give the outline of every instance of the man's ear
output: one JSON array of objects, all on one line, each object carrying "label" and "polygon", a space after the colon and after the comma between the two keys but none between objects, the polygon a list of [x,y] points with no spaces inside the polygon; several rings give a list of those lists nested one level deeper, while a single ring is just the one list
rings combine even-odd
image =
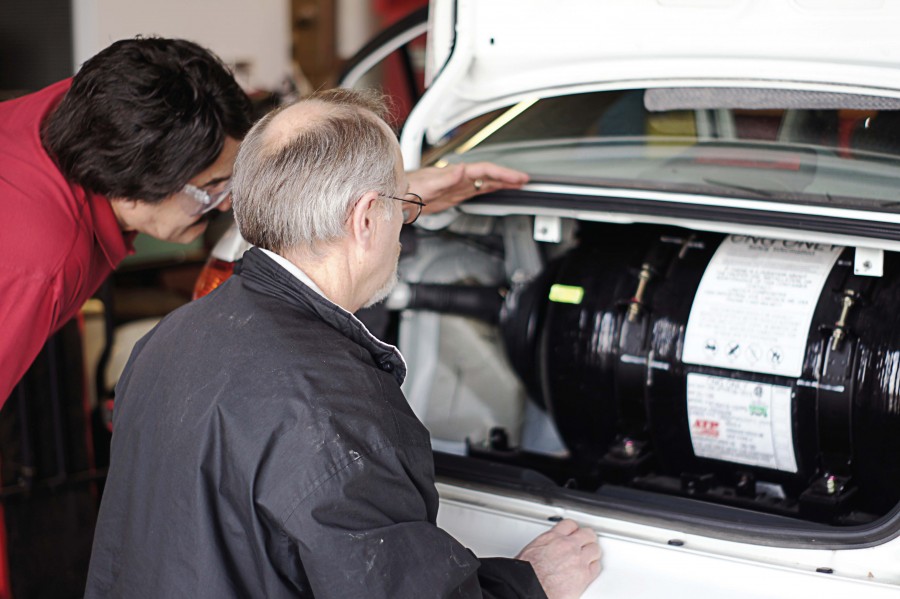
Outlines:
[{"label": "man's ear", "polygon": [[110,198],[109,201],[120,228],[124,231],[128,231],[133,230],[131,224],[134,220],[134,214],[140,207],[140,202],[136,200],[127,198]]},{"label": "man's ear", "polygon": [[366,249],[371,245],[377,226],[382,219],[380,202],[378,192],[370,191],[362,195],[355,204],[351,212],[348,225],[350,234],[356,242]]}]

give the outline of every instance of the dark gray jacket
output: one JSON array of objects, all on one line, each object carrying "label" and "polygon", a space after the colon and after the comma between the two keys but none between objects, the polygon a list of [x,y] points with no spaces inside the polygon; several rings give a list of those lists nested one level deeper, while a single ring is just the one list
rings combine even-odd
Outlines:
[{"label": "dark gray jacket", "polygon": [[102,501],[85,597],[148,598],[298,597],[337,598],[386,598],[544,596],[529,564],[514,560],[480,560],[435,524],[438,504],[428,432],[412,413],[400,389],[406,366],[395,349],[374,338],[354,317],[311,290],[259,250],[246,253],[241,272],[211,294],[172,313],[137,344],[117,388],[111,466]]}]

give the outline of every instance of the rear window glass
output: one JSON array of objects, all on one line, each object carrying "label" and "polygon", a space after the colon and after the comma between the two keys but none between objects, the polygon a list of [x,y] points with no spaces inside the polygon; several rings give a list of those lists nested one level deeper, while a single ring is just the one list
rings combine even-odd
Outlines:
[{"label": "rear window glass", "polygon": [[614,187],[636,188],[718,195],[880,211],[900,211],[900,101],[889,98],[776,90],[703,89],[699,90],[634,90],[569,95],[525,102],[481,116],[455,129],[432,150],[445,162],[490,160],[529,172],[533,178]]}]

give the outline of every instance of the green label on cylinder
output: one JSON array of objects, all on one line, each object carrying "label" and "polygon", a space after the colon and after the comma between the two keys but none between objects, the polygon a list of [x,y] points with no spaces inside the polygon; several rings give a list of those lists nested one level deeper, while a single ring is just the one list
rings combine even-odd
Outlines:
[{"label": "green label on cylinder", "polygon": [[583,287],[555,284],[550,289],[549,296],[549,300],[557,303],[580,304],[584,296],[584,291]]}]

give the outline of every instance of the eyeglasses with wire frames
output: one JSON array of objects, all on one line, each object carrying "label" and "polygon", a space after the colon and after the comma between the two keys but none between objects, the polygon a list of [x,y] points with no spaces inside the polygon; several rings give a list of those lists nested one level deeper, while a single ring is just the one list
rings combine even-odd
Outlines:
[{"label": "eyeglasses with wire frames", "polygon": [[404,205],[403,210],[403,224],[408,225],[413,224],[419,217],[425,204],[421,196],[412,192],[407,192],[403,196],[412,196],[413,200],[408,197],[398,197],[387,195],[383,195],[380,197],[392,199],[403,202],[411,205]]},{"label": "eyeglasses with wire frames", "polygon": [[219,206],[225,199],[229,197],[232,191],[232,185],[231,180],[227,180],[223,188],[218,191],[210,191],[193,185],[189,183],[183,187],[182,192],[186,195],[193,201],[187,209],[191,216],[197,216],[208,212]]}]

